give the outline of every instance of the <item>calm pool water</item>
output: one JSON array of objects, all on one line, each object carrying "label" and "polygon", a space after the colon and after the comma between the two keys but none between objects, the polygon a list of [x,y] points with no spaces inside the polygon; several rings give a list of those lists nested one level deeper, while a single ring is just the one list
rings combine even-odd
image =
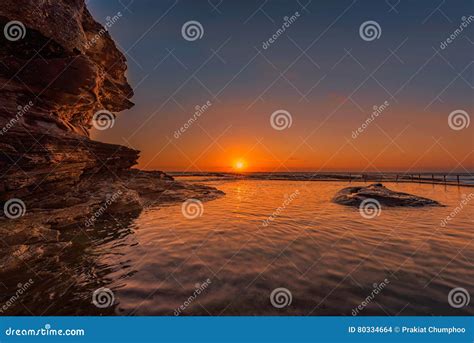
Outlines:
[{"label": "calm pool water", "polygon": [[[473,304],[460,308],[449,306],[448,295],[452,288],[461,287],[474,297],[474,250],[473,199],[444,228],[441,223],[474,189],[415,184],[384,184],[389,188],[431,198],[443,203],[447,207],[409,208],[383,208],[379,216],[372,219],[362,217],[357,209],[331,203],[332,196],[342,188],[350,185],[346,182],[311,182],[240,180],[234,181],[204,181],[199,177],[200,182],[217,187],[227,193],[223,198],[203,203],[202,216],[192,219],[183,215],[181,205],[147,209],[135,218],[120,219],[89,231],[86,235],[69,232],[64,233],[79,248],[63,257],[55,272],[36,284],[25,301],[29,308],[42,308],[36,314],[192,315],[351,315],[353,309],[366,300],[358,315],[474,315]],[[101,309],[91,303],[91,293],[100,286],[112,289],[115,301],[112,307]],[[278,288],[285,288],[284,306],[272,306],[271,293]],[[12,314],[29,314],[20,306],[15,306]],[[27,276],[20,273],[15,280],[24,280]],[[379,288],[377,294],[368,300],[375,288]]]}]

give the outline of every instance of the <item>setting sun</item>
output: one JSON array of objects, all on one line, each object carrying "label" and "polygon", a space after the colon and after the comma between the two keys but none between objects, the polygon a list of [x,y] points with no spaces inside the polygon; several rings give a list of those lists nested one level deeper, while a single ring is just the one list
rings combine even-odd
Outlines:
[{"label": "setting sun", "polygon": [[234,164],[234,168],[237,170],[244,170],[246,168],[246,164],[244,160],[237,160]]}]

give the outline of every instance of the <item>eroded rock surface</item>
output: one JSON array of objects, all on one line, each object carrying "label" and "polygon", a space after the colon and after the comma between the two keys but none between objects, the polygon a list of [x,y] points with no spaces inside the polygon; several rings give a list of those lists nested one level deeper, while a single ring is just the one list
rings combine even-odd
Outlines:
[{"label": "eroded rock surface", "polygon": [[[3,0],[0,9],[0,201],[1,208],[10,199],[21,199],[26,209],[25,215],[16,219],[7,219],[3,210],[0,219],[0,228],[3,239],[0,257],[0,268],[4,271],[17,265],[18,260],[37,259],[52,255],[69,245],[57,231],[69,228],[84,228],[93,214],[105,207],[107,214],[116,217],[125,213],[135,213],[145,207],[192,198],[210,200],[224,194],[214,188],[177,182],[162,172],[144,172],[132,168],[137,162],[139,151],[122,146],[94,141],[89,138],[92,118],[99,111],[107,111],[113,114],[131,108],[133,92],[126,78],[127,62],[107,31],[92,18],[83,0]],[[5,27],[13,21],[21,22],[25,30],[19,33],[4,34]]]},{"label": "eroded rock surface", "polygon": [[0,151],[0,189],[3,201],[13,196],[28,202],[29,195],[42,194],[52,189],[57,190],[75,185],[82,179],[101,174],[116,175],[136,164],[140,152],[121,146],[94,142],[88,138],[92,117],[97,111],[106,110],[115,113],[134,106],[129,99],[133,96],[133,92],[125,77],[126,65],[124,56],[120,53],[107,32],[101,34],[97,44],[87,45],[92,36],[99,35],[102,27],[93,20],[82,0],[63,1],[5,0],[0,9],[0,22],[2,29],[11,21],[20,21],[25,28],[23,38],[14,41],[5,34],[0,35]]},{"label": "eroded rock surface", "polygon": [[379,183],[377,184],[372,184],[366,187],[348,187],[337,192],[333,199],[333,202],[343,205],[352,206],[359,206],[365,199],[375,199],[383,206],[393,207],[396,206],[409,206],[413,207],[430,206],[442,206],[439,202],[426,198],[406,193],[392,191]]}]

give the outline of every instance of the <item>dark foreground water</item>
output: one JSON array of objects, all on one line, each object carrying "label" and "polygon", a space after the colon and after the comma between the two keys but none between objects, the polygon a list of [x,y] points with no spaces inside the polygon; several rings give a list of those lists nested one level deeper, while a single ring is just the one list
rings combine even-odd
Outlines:
[{"label": "dark foreground water", "polygon": [[[474,297],[474,250],[473,199],[468,196],[474,189],[416,184],[385,184],[390,188],[431,198],[442,202],[447,207],[407,208],[383,208],[379,216],[365,219],[357,209],[331,203],[331,198],[339,189],[350,185],[346,182],[323,182],[236,180],[205,182],[224,191],[226,195],[220,199],[200,204],[194,203],[183,211],[181,204],[160,208],[149,208],[136,218],[114,218],[85,233],[69,231],[64,234],[77,248],[61,257],[61,263],[39,266],[38,275],[31,275],[25,270],[9,276],[4,284],[23,283],[32,277],[37,281],[5,314],[45,314],[190,315],[351,315],[359,305],[358,315],[474,315],[473,304],[458,308],[449,305],[448,294],[454,288],[461,287]],[[113,306],[100,309],[92,303],[93,292],[100,287],[109,288],[113,295]],[[442,222],[457,206],[457,210],[445,226]]]}]

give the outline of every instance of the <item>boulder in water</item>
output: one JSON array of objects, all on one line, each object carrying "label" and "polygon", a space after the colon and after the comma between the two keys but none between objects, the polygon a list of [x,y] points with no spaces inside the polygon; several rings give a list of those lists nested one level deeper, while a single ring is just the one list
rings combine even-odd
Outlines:
[{"label": "boulder in water", "polygon": [[335,203],[348,206],[359,206],[365,199],[375,199],[383,206],[393,207],[398,206],[420,207],[425,206],[442,206],[440,203],[434,200],[406,193],[393,191],[387,188],[380,183],[376,183],[365,187],[348,187],[343,189],[336,193],[336,194],[332,200]]}]

